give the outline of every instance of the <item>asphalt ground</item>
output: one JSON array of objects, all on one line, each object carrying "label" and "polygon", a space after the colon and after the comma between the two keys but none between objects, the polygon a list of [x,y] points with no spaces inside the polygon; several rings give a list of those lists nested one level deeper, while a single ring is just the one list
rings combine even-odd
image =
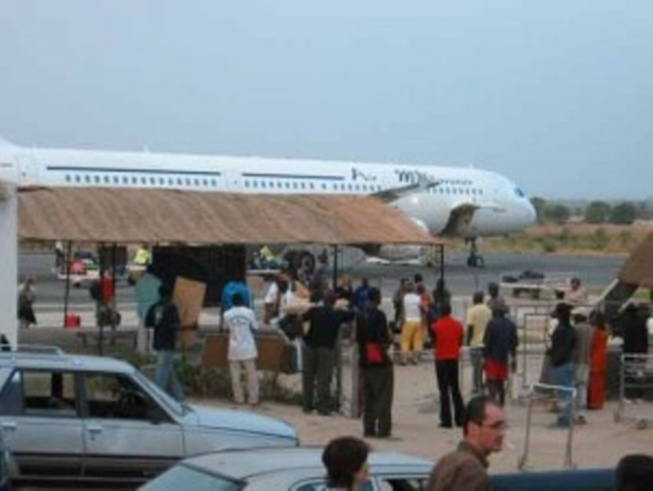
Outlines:
[{"label": "asphalt ground", "polygon": [[[486,267],[482,269],[469,268],[465,263],[467,254],[459,253],[452,253],[446,255],[444,271],[447,286],[454,296],[471,296],[474,291],[485,288],[490,281],[499,282],[503,274],[528,270],[549,274],[563,272],[578,275],[592,292],[598,293],[614,279],[625,258],[624,256],[571,256],[536,254],[518,254],[498,253],[485,255]],[[36,311],[51,307],[59,311],[64,300],[65,282],[56,278],[53,271],[54,263],[54,254],[21,254],[19,258],[19,278],[35,277],[37,290]],[[384,296],[391,296],[401,277],[412,278],[415,273],[421,273],[431,289],[440,273],[440,267],[429,268],[421,266],[396,264],[386,265],[360,263],[341,272],[354,278],[356,284],[359,278],[367,277],[372,285],[380,286]],[[119,281],[117,287],[117,302],[122,305],[134,303],[134,289],[124,281]],[[71,288],[69,302],[71,306],[90,304],[91,300],[87,288]]]}]

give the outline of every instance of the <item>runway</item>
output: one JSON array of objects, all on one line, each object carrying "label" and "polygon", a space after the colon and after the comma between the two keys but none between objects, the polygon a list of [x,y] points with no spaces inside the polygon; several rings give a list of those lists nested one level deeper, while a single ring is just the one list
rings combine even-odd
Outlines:
[{"label": "runway", "polygon": [[[471,296],[475,290],[486,288],[488,281],[499,281],[502,274],[512,271],[532,270],[544,273],[561,272],[575,273],[580,276],[587,287],[594,293],[598,293],[614,279],[625,258],[624,256],[573,256],[497,253],[485,255],[486,266],[483,270],[466,267],[466,253],[449,253],[445,257],[445,277],[447,286],[454,296]],[[65,288],[65,282],[56,278],[53,272],[54,258],[53,254],[35,253],[22,253],[19,258],[19,277],[33,276],[36,280],[37,294],[36,310],[41,311],[51,309],[60,310],[63,303]],[[440,273],[439,267],[432,268],[410,265],[383,265],[362,263],[342,272],[354,278],[355,286],[360,278],[367,277],[372,285],[380,286],[385,297],[392,295],[401,277],[411,277],[419,271],[431,289]],[[117,300],[119,304],[134,304],[134,289],[124,281],[119,281],[117,287]],[[70,304],[77,307],[87,303],[91,309],[91,301],[87,288],[70,288]]]}]

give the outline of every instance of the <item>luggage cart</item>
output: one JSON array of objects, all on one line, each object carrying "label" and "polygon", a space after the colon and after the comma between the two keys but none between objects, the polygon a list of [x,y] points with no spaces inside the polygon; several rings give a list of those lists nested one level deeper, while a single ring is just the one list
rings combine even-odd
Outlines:
[{"label": "luggage cart", "polygon": [[[640,415],[628,414],[632,412],[626,410],[629,395],[633,399],[643,399],[645,391],[653,392],[653,355],[643,354],[621,354],[620,375],[620,396],[618,404],[614,412],[614,422],[620,422],[626,420],[634,421],[638,429],[646,429],[649,425],[653,425],[653,407],[652,403],[632,404],[632,411],[639,409]],[[642,414],[642,408],[648,409],[648,414]]]},{"label": "luggage cart", "polygon": [[532,414],[535,403],[550,399],[551,394],[557,394],[559,398],[561,393],[569,394],[564,397],[569,399],[570,408],[570,422],[567,433],[563,463],[563,468],[572,469],[576,467],[572,459],[573,433],[576,409],[576,389],[569,387],[538,383],[532,384],[528,396],[528,400],[524,451],[518,461],[518,468],[521,470],[527,470],[529,463],[529,448],[531,435],[532,419]]}]

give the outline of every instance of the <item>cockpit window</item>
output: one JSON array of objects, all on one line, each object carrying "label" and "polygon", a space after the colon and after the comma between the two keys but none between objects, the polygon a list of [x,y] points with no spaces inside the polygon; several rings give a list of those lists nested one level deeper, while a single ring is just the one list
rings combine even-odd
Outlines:
[{"label": "cockpit window", "polygon": [[515,192],[518,197],[525,197],[525,195],[522,190],[518,187],[515,187]]}]

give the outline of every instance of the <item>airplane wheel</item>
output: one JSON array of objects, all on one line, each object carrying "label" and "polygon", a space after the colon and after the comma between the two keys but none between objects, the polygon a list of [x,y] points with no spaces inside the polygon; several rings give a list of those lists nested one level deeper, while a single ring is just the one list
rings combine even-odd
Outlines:
[{"label": "airplane wheel", "polygon": [[467,265],[470,267],[480,268],[484,268],[485,264],[484,261],[483,256],[475,254],[470,254],[470,255],[467,260]]}]

